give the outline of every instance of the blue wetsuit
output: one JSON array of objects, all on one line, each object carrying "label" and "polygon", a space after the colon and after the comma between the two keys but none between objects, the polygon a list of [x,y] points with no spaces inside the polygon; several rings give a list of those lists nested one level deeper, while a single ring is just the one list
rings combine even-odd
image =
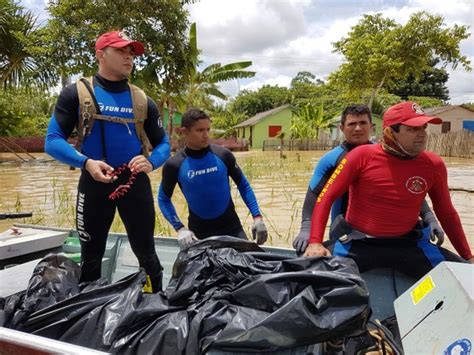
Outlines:
[{"label": "blue wetsuit", "polygon": [[260,216],[260,212],[255,195],[248,181],[237,164],[234,155],[227,149],[213,144],[201,150],[194,150],[187,148],[179,152],[165,163],[163,170],[163,176],[158,195],[158,203],[163,214],[175,230],[179,230],[183,225],[179,218],[173,205],[171,199],[175,186],[179,185],[187,201],[189,212],[188,227],[200,239],[216,235],[228,235],[246,238],[232,200],[229,179],[229,175],[235,183],[242,197],[253,217]]},{"label": "blue wetsuit", "polygon": [[[155,213],[152,190],[148,175],[144,172],[137,174],[135,181],[126,194],[120,198],[111,201],[108,197],[119,185],[126,184],[130,175],[130,170],[125,170],[114,183],[108,184],[96,181],[92,177],[84,168],[87,159],[102,160],[115,168],[128,164],[133,157],[142,154],[141,145],[133,123],[126,125],[108,121],[96,120],[90,134],[84,137],[81,152],[77,152],[66,140],[78,124],[79,116],[79,100],[76,85],[72,84],[64,88],[59,97],[52,117],[49,124],[45,144],[45,151],[56,159],[72,166],[83,168],[79,180],[76,210],[76,226],[81,242],[82,274],[81,281],[91,281],[101,277],[101,262],[105,251],[107,236],[117,208],[125,226],[133,252],[150,277],[154,292],[161,289],[162,269],[155,250],[153,237],[155,220]],[[101,114],[125,118],[133,118],[133,108],[127,80],[113,82],[96,75],[93,82],[93,89]],[[170,148],[169,141],[163,129],[156,104],[148,97],[147,118],[144,123],[144,129],[153,148],[149,160],[155,170],[169,157]]]},{"label": "blue wetsuit", "polygon": [[[318,196],[339,163],[347,154],[350,151],[357,146],[347,143],[349,142],[343,142],[343,143],[322,156],[314,170],[312,177],[310,181],[306,196],[304,201],[302,215],[302,221],[310,221],[312,217],[314,207]],[[348,192],[346,192],[333,203],[331,210],[331,221],[338,215],[341,214],[345,215],[347,209],[348,199]]]},{"label": "blue wetsuit", "polygon": [[[78,123],[79,117],[79,100],[76,85],[72,84],[64,88],[59,97],[51,120],[49,124],[45,144],[45,151],[55,158],[69,165],[82,168],[88,157],[97,160],[104,160],[110,165],[115,168],[128,163],[135,156],[141,154],[141,143],[137,136],[133,122],[127,125],[111,122],[96,120],[89,136],[83,138],[82,152],[78,152],[66,141]],[[94,92],[102,114],[124,118],[133,118],[131,97],[126,80],[113,82],[96,75],[94,79]],[[153,148],[149,160],[155,169],[161,166],[169,156],[170,151],[169,140],[163,129],[156,104],[148,97],[148,116],[144,124],[144,129]]]}]

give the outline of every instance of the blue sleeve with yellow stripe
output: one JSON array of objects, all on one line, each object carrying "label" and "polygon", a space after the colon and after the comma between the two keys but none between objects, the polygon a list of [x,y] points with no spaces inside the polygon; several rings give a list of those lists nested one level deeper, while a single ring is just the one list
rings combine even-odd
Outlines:
[{"label": "blue sleeve with yellow stripe", "polygon": [[[321,158],[315,168],[311,179],[309,185],[303,206],[302,217],[303,221],[311,219],[316,200],[318,196],[333,172],[337,165],[348,152],[344,145],[340,145],[324,155]],[[346,212],[342,211],[343,204],[340,198],[333,204],[332,209],[331,218],[333,219],[336,215]]]}]

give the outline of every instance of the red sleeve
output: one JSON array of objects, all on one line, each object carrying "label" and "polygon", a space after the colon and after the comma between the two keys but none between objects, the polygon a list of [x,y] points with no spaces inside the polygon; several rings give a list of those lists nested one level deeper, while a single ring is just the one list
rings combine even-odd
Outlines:
[{"label": "red sleeve", "polygon": [[428,192],[432,202],[435,213],[452,244],[461,257],[468,259],[472,257],[471,251],[458,214],[452,203],[448,187],[447,174],[447,170],[444,163],[441,159],[435,163],[435,170],[437,173],[436,181]]},{"label": "red sleeve", "polygon": [[348,190],[355,177],[357,168],[362,155],[356,153],[360,150],[356,149],[352,151],[339,163],[321,191],[316,201],[315,207],[312,214],[310,234],[310,243],[323,243],[325,229],[328,219],[331,207],[334,201]]}]

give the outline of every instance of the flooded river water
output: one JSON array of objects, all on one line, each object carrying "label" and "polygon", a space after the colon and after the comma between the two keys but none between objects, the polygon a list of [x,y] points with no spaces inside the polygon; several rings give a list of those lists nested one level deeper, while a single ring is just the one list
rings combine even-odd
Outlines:
[{"label": "flooded river water", "polygon": [[[0,213],[20,211],[31,211],[35,214],[32,219],[18,220],[0,220],[0,232],[6,229],[15,222],[28,223],[66,227],[70,228],[74,227],[75,199],[79,170],[70,171],[69,167],[52,160],[46,155],[38,154],[36,160],[28,162],[8,161],[12,158],[5,153],[0,153]],[[276,152],[256,152],[240,152],[235,154],[239,163],[250,181],[259,202],[270,235],[269,244],[289,247],[294,236],[298,233],[301,219],[301,210],[309,181],[316,163],[324,152],[286,152],[282,160]],[[474,247],[474,159],[462,159],[444,158],[448,168],[449,182],[453,202],[460,216],[471,246]],[[245,229],[249,232],[252,220],[234,185],[232,183],[234,202]],[[187,220],[187,206],[181,193],[177,187],[173,200],[179,214],[185,224]],[[155,233],[161,235],[176,236],[157,208],[157,220]],[[161,179],[161,169],[150,174],[155,195]],[[123,226],[117,218],[111,230],[123,232]]]}]

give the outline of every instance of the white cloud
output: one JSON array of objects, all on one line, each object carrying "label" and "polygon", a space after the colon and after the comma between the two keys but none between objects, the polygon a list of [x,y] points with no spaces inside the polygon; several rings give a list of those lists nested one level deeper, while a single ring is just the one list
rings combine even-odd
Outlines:
[{"label": "white cloud", "polygon": [[38,18],[38,23],[41,24],[46,21],[49,15],[46,10],[46,8],[48,4],[48,0],[21,0],[20,2],[22,6],[24,6],[27,10],[31,10]]},{"label": "white cloud", "polygon": [[304,15],[304,9],[305,3],[286,1],[281,2],[269,0],[258,1],[248,0],[233,1],[203,0],[190,6],[191,21],[197,23],[197,34],[198,44],[201,49],[211,54],[243,54],[264,49],[292,39],[305,32],[306,28],[306,23]]},{"label": "white cloud", "polygon": [[[360,19],[364,13],[382,13],[384,17],[389,17],[400,23],[405,24],[413,13],[424,10],[434,14],[441,14],[445,17],[447,26],[455,24],[473,26],[473,5],[470,0],[454,0],[447,3],[443,0],[409,0],[401,6],[399,2],[382,2],[367,0],[359,3],[340,0],[324,1],[254,1],[250,0],[236,1],[203,0],[190,7],[191,19],[198,23],[198,45],[202,49],[207,62],[228,62],[240,60],[252,60],[254,66],[250,68],[258,73],[252,80],[241,81],[238,85],[228,83],[221,87],[228,95],[235,95],[238,89],[257,89],[265,84],[287,86],[299,71],[310,71],[320,79],[324,79],[341,64],[342,57],[334,53],[332,43],[341,39]],[[452,102],[461,102],[467,98],[473,102],[474,86],[472,82],[472,74],[459,68],[450,74],[448,85]],[[469,56],[474,55],[473,38],[461,43],[462,53]]]},{"label": "white cloud", "polygon": [[250,83],[241,87],[242,90],[250,90],[254,91],[256,90],[260,87],[264,85],[278,86],[282,87],[289,86],[292,79],[292,77],[282,75],[278,75],[278,76],[261,81],[257,80]]},{"label": "white cloud", "polygon": [[[449,74],[449,79],[446,85],[449,87],[450,93],[449,93],[451,100],[449,101],[453,104],[459,104],[469,102],[474,102],[474,75],[473,71],[469,72],[465,71],[460,65],[456,70],[448,69],[447,70]],[[474,56],[473,56],[468,59],[474,64]]]},{"label": "white cloud", "polygon": [[[338,67],[342,60],[340,55],[333,53],[333,43],[340,39],[349,31],[350,27],[356,24],[361,17],[356,16],[345,19],[336,20],[326,26],[322,26],[316,23],[309,25],[305,33],[295,38],[272,45],[267,45],[257,50],[236,55],[208,55],[207,51],[203,52],[208,64],[213,61],[227,62],[241,60],[252,60],[253,65],[250,69],[257,73],[253,81],[240,86],[240,88],[256,90],[263,85],[270,85],[289,86],[292,78],[300,71],[310,71],[320,79],[326,79],[330,73]],[[226,84],[220,88],[230,96],[237,95],[238,86]]]},{"label": "white cloud", "polygon": [[[386,1],[372,0],[349,1],[343,0],[202,0],[188,6],[190,21],[197,23],[198,46],[202,51],[204,65],[217,62],[226,63],[243,60],[252,60],[253,66],[249,69],[257,72],[255,78],[225,83],[220,86],[226,94],[235,95],[240,88],[256,89],[264,84],[288,85],[297,72],[305,70],[311,72],[321,79],[325,79],[331,71],[335,70],[342,61],[340,56],[332,53],[333,47],[331,43],[339,40],[348,33],[350,27],[356,24],[364,13],[380,13],[404,24],[413,13],[420,11],[443,15],[448,26],[456,24],[470,26],[470,32],[474,27],[474,2],[470,0],[390,0]],[[456,71],[449,70],[450,76],[448,83],[452,103],[474,101],[473,74],[459,67]],[[45,8],[49,0],[21,0],[21,4],[35,13],[43,20],[48,17]],[[461,52],[474,62],[474,37],[461,42]]]},{"label": "white cloud", "polygon": [[447,24],[451,25],[455,23],[459,25],[468,25],[472,26],[474,23],[474,9],[472,0],[452,0],[448,1],[440,0],[435,1],[431,0],[409,0],[409,7],[418,8],[421,10],[425,10],[431,13],[442,15],[445,19]]}]

